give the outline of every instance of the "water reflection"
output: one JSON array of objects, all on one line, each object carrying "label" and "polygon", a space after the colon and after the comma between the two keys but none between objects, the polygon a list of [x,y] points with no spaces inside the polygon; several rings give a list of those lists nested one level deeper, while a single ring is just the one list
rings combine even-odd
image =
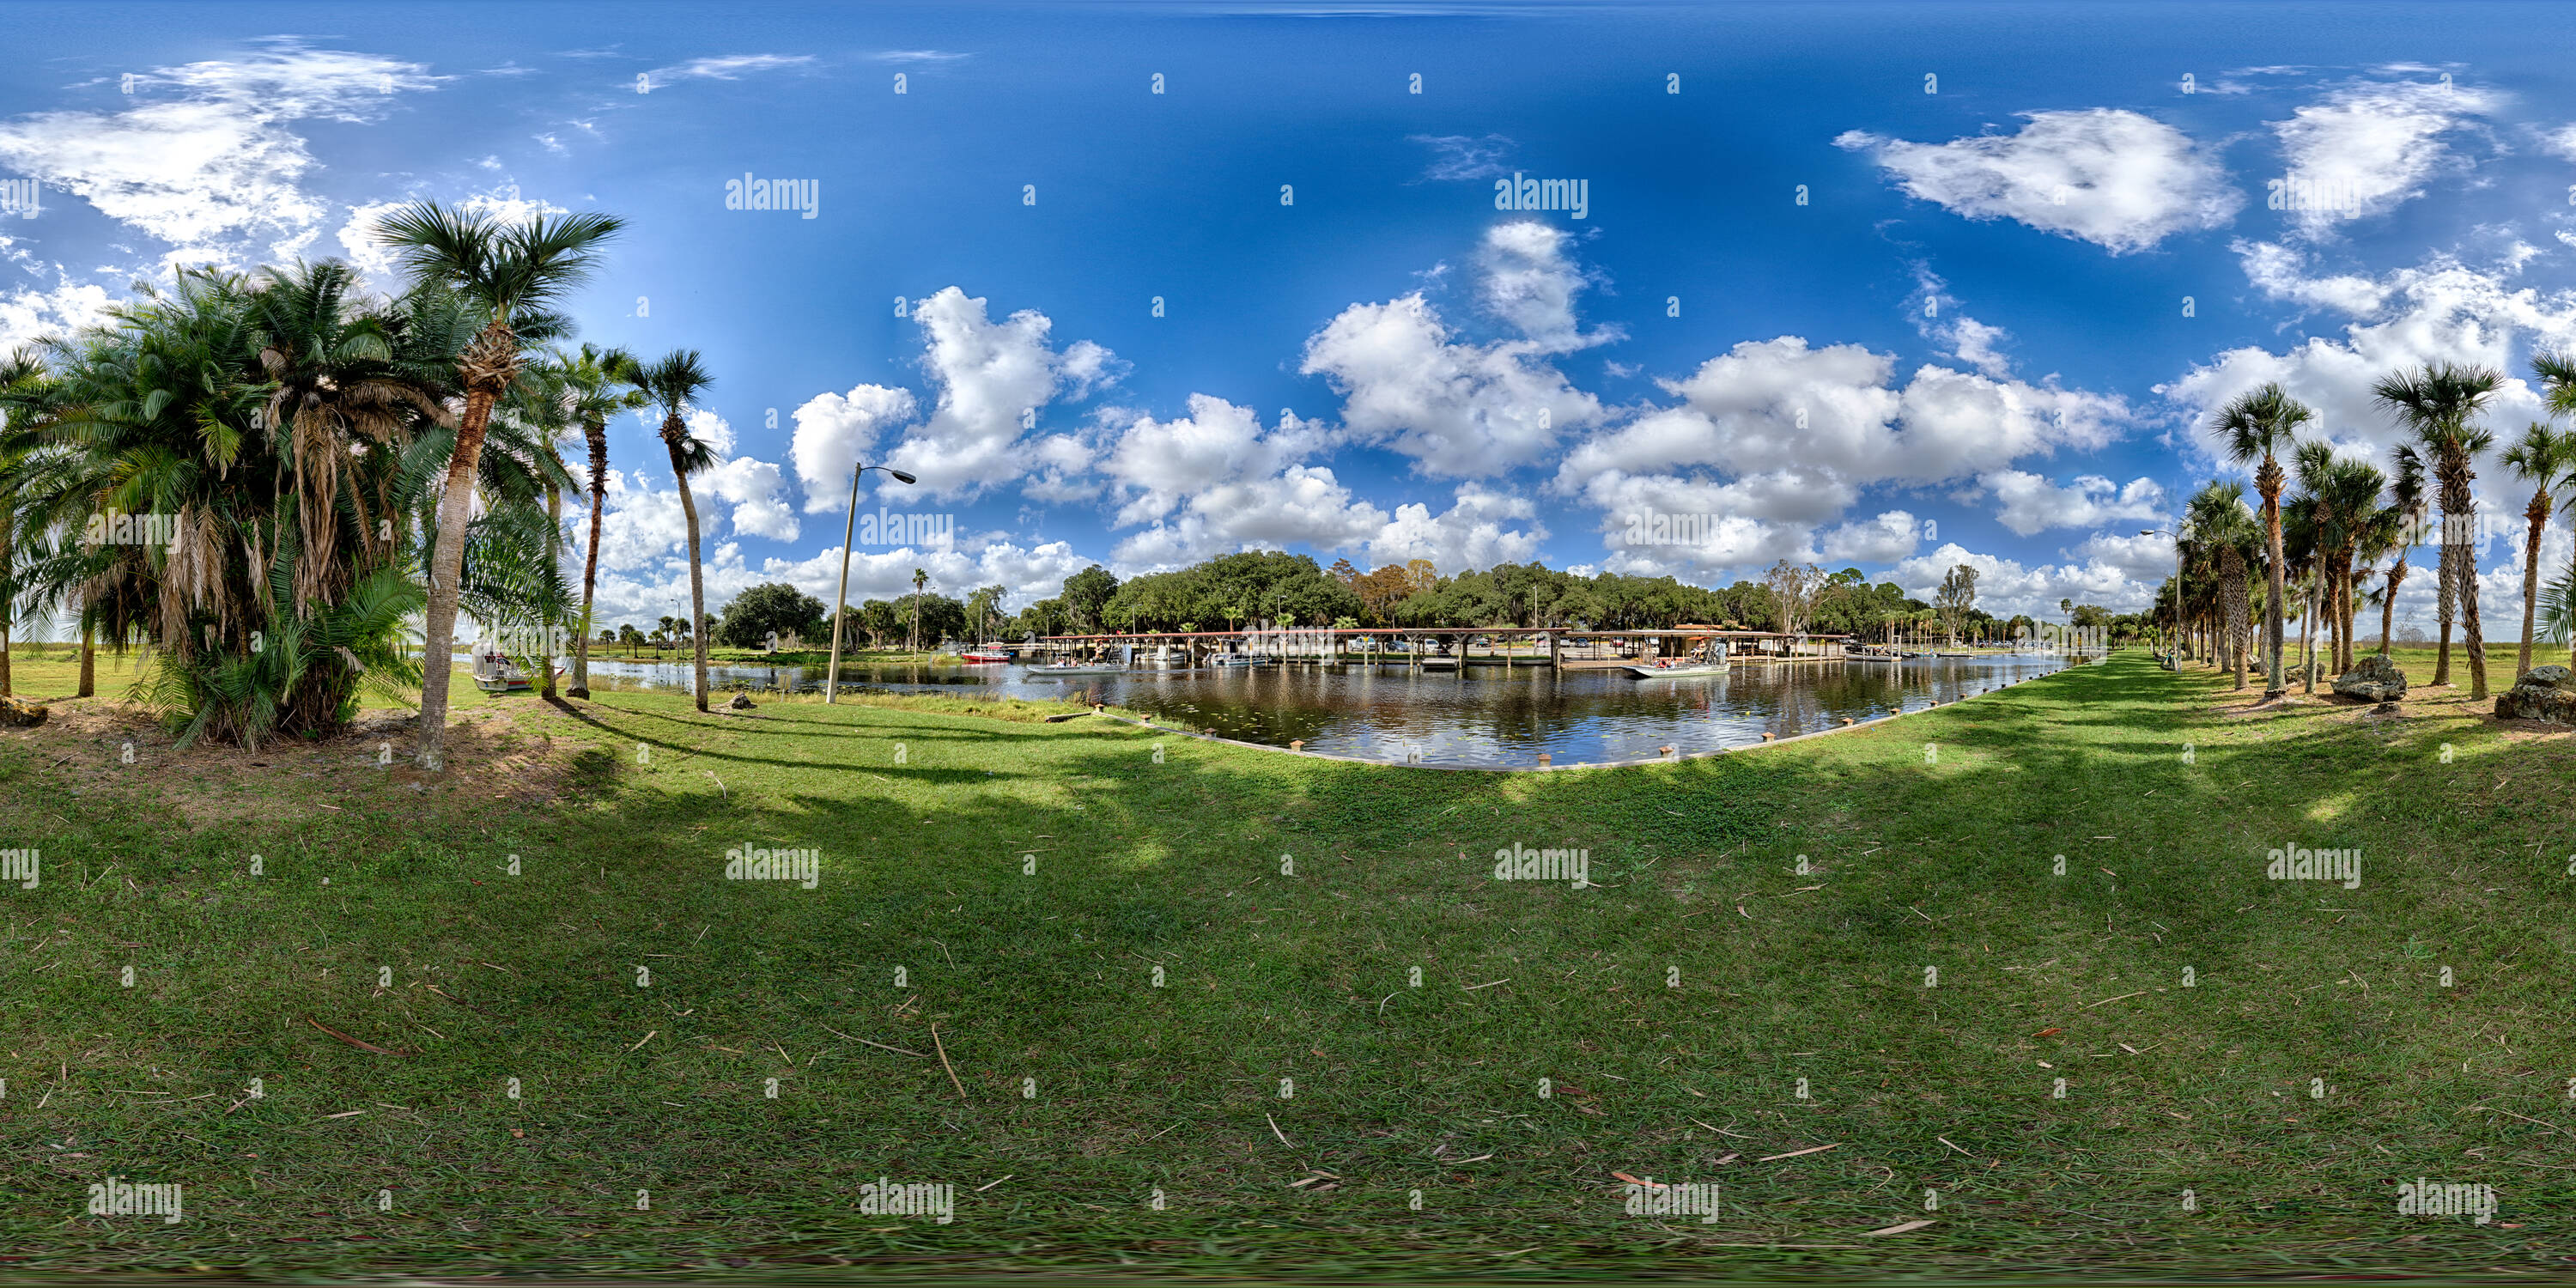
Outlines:
[{"label": "water reflection", "polygon": [[[1668,744],[1686,756],[1756,742],[1766,733],[1786,737],[1968,697],[2067,666],[2060,656],[2021,655],[1907,660],[1901,663],[1808,663],[1734,668],[1724,676],[1643,680],[1623,670],[1473,667],[1448,673],[1387,666],[1290,666],[1148,670],[1098,676],[1031,679],[1016,665],[842,669],[843,689],[957,693],[963,685],[996,695],[1047,701],[1084,688],[1097,700],[1159,716],[1161,721],[1248,741],[1375,759],[1457,765],[1530,765],[1544,752],[1558,765],[1653,758]],[[593,689],[688,689],[692,670],[685,663],[592,660]],[[823,667],[710,666],[711,688],[818,692]]]}]

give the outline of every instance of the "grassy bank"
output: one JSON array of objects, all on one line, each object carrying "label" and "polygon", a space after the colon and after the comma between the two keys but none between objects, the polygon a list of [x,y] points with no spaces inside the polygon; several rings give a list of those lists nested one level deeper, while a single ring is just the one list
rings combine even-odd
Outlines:
[{"label": "grassy bank", "polygon": [[[2570,739],[2496,725],[2447,693],[2411,699],[2399,718],[2321,702],[2255,715],[2211,673],[2164,674],[2132,653],[1879,728],[1671,767],[1508,776],[1409,771],[1239,751],[1086,719],[1055,726],[902,705],[789,703],[702,717],[679,696],[621,693],[559,712],[520,695],[465,711],[442,780],[376,764],[392,721],[327,746],[177,752],[99,703],[60,703],[48,728],[0,736],[7,846],[42,849],[39,888],[3,887],[0,1244],[20,1272],[204,1266],[477,1273],[787,1272],[848,1262],[965,1271],[1072,1267],[1242,1273],[1982,1272],[1998,1268],[2539,1270],[2566,1264],[2576,1046],[2565,1026]],[[1723,1185],[1718,1220],[1623,1216],[1620,1174]],[[2397,1216],[2396,1183],[2417,1178],[2497,1187],[2496,1222]],[[85,1187],[108,1178],[184,1184],[186,1220],[83,1216]],[[956,1186],[953,1224],[861,1214],[858,1186],[881,1177]],[[1491,878],[1496,849],[1583,848],[1596,889]],[[2361,848],[2360,886],[2265,879],[2267,849]],[[727,849],[819,850],[819,884],[725,880]]]}]

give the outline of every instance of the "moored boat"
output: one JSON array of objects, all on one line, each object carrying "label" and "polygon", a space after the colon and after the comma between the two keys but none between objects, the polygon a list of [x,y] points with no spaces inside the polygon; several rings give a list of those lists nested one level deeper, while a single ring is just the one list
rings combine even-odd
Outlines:
[{"label": "moored boat", "polygon": [[1722,662],[1687,662],[1671,665],[1635,665],[1624,668],[1642,678],[1657,679],[1725,675],[1729,669],[1728,663]]}]

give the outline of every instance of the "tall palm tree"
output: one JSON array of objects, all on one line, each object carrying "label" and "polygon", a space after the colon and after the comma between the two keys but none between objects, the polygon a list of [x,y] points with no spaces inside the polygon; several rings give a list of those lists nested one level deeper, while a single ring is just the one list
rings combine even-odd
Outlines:
[{"label": "tall palm tree", "polygon": [[400,251],[403,266],[418,290],[450,293],[474,308],[483,320],[473,339],[454,358],[463,404],[438,512],[437,537],[430,561],[420,731],[416,762],[423,770],[439,771],[452,667],[452,650],[473,488],[492,413],[518,376],[525,344],[561,337],[570,324],[551,308],[588,276],[605,244],[623,225],[617,217],[591,211],[510,223],[490,215],[423,202],[404,206],[377,221],[377,236]]},{"label": "tall palm tree", "polygon": [[619,413],[648,406],[650,398],[634,384],[635,359],[623,349],[604,349],[585,343],[576,352],[551,354],[547,364],[560,389],[565,413],[581,427],[589,450],[589,529],[582,588],[578,638],[575,647],[569,696],[589,699],[587,667],[608,469],[606,422]]},{"label": "tall palm tree", "polygon": [[2524,559],[2522,630],[2516,670],[2517,681],[2532,665],[2535,619],[2540,582],[2538,563],[2544,531],[2553,508],[2552,492],[2576,472],[2576,434],[2534,422],[2502,456],[2503,463],[2519,478],[2534,484],[2534,493],[2526,508],[2527,532]]},{"label": "tall palm tree", "polygon": [[2226,661],[2235,674],[2235,689],[2244,689],[2252,626],[2247,598],[2249,560],[2262,534],[2244,505],[2242,485],[2230,482],[2213,482],[2206,485],[2187,502],[2185,522],[2193,540],[2213,562]]},{"label": "tall palm tree", "polygon": [[2447,683],[2453,612],[2461,616],[2473,700],[2484,700],[2488,691],[2477,591],[2475,546],[2470,541],[2474,512],[2474,459],[2493,445],[2491,432],[2471,423],[2503,384],[2503,375],[2493,369],[2444,362],[2390,375],[2374,385],[2374,398],[2412,430],[2437,482],[2443,518],[2439,654],[2433,684]]},{"label": "tall palm tree", "polygon": [[689,432],[684,415],[713,381],[697,350],[678,350],[633,371],[633,381],[664,414],[660,434],[667,447],[687,527],[692,611],[683,624],[693,626],[696,709],[708,711],[708,649],[706,633],[693,625],[706,620],[701,554],[701,529],[688,477],[715,464],[712,447]]},{"label": "tall palm tree", "polygon": [[2212,428],[2228,458],[2240,465],[2261,459],[2255,471],[2256,488],[2261,498],[2261,523],[2265,534],[2268,590],[2263,637],[2267,675],[2266,698],[2278,697],[2284,690],[2281,667],[2283,636],[2283,541],[2280,497],[2286,478],[2276,456],[2290,447],[2300,427],[2314,419],[2313,411],[2287,394],[2278,383],[2268,383],[2233,399],[2222,411]]}]

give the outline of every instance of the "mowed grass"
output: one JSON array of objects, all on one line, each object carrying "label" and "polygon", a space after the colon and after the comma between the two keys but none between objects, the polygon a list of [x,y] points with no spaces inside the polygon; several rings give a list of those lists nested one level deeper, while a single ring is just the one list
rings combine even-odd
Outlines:
[{"label": "mowed grass", "polygon": [[[1676,766],[1509,776],[1374,767],[1245,751],[1101,721],[994,720],[960,699],[697,714],[681,696],[617,693],[567,711],[471,694],[442,780],[375,763],[391,729],[317,746],[181,751],[98,704],[60,703],[47,729],[0,734],[1,847],[42,849],[39,888],[0,887],[1,1264],[25,1272],[243,1267],[254,1273],[822,1273],[844,1263],[977,1273],[1055,1269],[1244,1274],[1972,1273],[1997,1269],[2546,1271],[2575,1254],[2576,1041],[2569,1036],[2570,738],[2502,727],[2438,690],[2393,719],[2322,701],[2258,715],[2211,672],[2162,673],[2135,652],[1868,730]],[[1624,1216],[1621,1174],[1722,1185],[1718,1220]],[[186,1220],[85,1216],[86,1186],[109,1178],[184,1184]],[[2497,1222],[2396,1215],[2397,1182],[2491,1183]],[[860,1214],[858,1186],[880,1178],[956,1186],[953,1223]],[[1492,879],[1494,850],[1583,847],[1596,889]],[[2360,887],[2264,879],[2267,849],[2361,848]],[[819,887],[724,880],[728,848],[819,850]]]}]

